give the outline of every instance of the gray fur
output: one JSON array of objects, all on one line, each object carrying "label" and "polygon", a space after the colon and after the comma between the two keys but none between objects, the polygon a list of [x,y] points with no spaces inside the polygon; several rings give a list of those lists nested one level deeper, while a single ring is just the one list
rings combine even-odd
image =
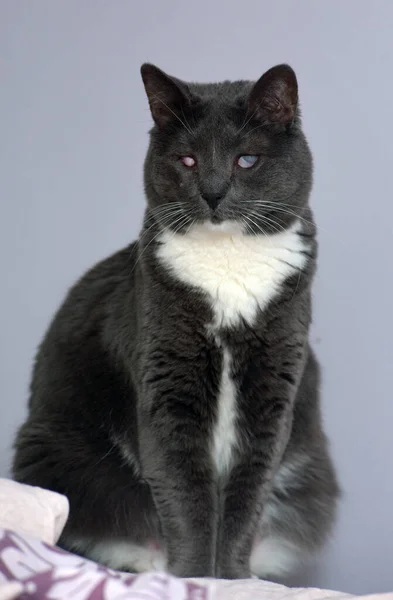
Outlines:
[{"label": "gray fur", "polygon": [[[96,558],[93,544],[109,539],[144,545],[157,540],[167,557],[169,571],[180,576],[215,576],[231,578],[250,577],[250,556],[256,536],[278,536],[306,554],[317,550],[328,537],[334,518],[338,488],[321,423],[318,366],[307,339],[311,320],[311,288],[317,257],[316,231],[308,202],[312,179],[312,160],[298,114],[296,77],[290,68],[282,65],[268,72],[255,85],[249,82],[197,85],[180,82],[145,64],[142,73],[155,123],[145,164],[146,214],[139,240],[92,268],[71,290],[56,315],[38,351],[32,380],[28,419],[17,435],[14,471],[16,480],[52,489],[69,496],[71,511],[60,545]],[[216,416],[222,349],[207,329],[213,318],[212,308],[203,293],[180,282],[156,258],[161,231],[167,228],[185,236],[192,223],[244,221],[252,206],[254,219],[248,220],[247,235],[274,234],[275,228],[286,229],[300,216],[307,252],[306,266],[285,280],[279,294],[257,315],[254,323],[221,328],[219,338],[232,355],[232,378],[236,384],[239,438],[233,465],[227,476],[216,477],[207,446]],[[237,155],[259,154],[258,164],[245,172],[234,166]],[[197,169],[186,169],[179,158],[191,153],[198,159]]]}]

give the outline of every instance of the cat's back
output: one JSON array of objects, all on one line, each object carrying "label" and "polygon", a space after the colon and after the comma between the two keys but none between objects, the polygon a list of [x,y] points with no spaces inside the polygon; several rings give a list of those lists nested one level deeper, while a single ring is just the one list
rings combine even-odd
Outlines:
[{"label": "cat's back", "polygon": [[74,397],[73,388],[80,397],[92,396],[111,385],[115,384],[107,332],[118,313],[122,312],[122,307],[127,303],[131,310],[135,286],[136,242],[92,266],[73,286],[72,286],[50,324],[37,353],[33,373],[29,406],[33,409],[50,403],[52,407]]},{"label": "cat's back", "polygon": [[66,296],[64,301],[55,317],[58,319],[65,315],[70,318],[81,316],[91,318],[96,311],[100,311],[108,302],[112,302],[121,287],[123,291],[132,292],[135,270],[137,243],[133,243],[97,263],[86,272],[70,289]]},{"label": "cat's back", "polygon": [[[112,476],[122,490],[130,482],[130,476],[114,443],[121,437],[124,426],[130,431],[131,439],[135,439],[135,406],[129,380],[110,346],[110,338],[115,336],[120,314],[124,313],[124,306],[130,306],[129,314],[133,314],[132,305],[136,278],[137,242],[96,264],[72,287],[54,317],[38,350],[32,376],[28,417],[17,433],[14,445],[15,451],[12,472],[17,481],[50,489],[67,495],[73,508],[72,518],[80,518],[81,528],[88,527],[90,532],[97,530],[92,507],[101,493],[101,502],[106,501],[109,491],[100,483]],[[91,500],[85,512],[78,504],[86,492],[86,488],[91,488]],[[101,514],[96,519],[105,522],[106,516]]]}]

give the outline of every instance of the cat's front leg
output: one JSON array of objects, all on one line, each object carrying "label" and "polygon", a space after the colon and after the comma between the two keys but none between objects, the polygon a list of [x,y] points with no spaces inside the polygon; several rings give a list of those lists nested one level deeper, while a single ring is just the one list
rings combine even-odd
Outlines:
[{"label": "cat's front leg", "polygon": [[152,373],[145,373],[145,398],[140,411],[140,452],[144,479],[149,483],[157,511],[164,540],[168,569],[171,573],[181,577],[197,577],[214,576],[217,526],[217,496],[213,481],[206,445],[206,438],[204,422],[206,409],[201,393],[203,386],[199,383],[182,386],[180,382],[161,380],[157,381],[157,376]]},{"label": "cat's front leg", "polygon": [[[288,352],[282,350],[280,357],[274,364],[260,354],[251,367],[251,376],[246,378],[241,390],[240,407],[243,424],[243,437],[240,444],[239,453],[221,493],[222,518],[218,537],[217,576],[230,579],[250,577],[250,556],[266,502],[270,492],[274,475],[280,463],[290,435],[293,415],[293,403],[298,381],[297,373],[301,372],[305,357],[304,343],[299,342],[295,357],[292,352],[293,344],[288,345]],[[269,355],[278,356],[273,352],[278,348],[268,347]],[[288,366],[282,368],[283,363]]]},{"label": "cat's front leg", "polygon": [[277,448],[273,450],[266,444],[261,444],[243,457],[241,461],[235,466],[223,491],[223,517],[219,534],[217,568],[216,576],[225,579],[249,578],[251,574],[250,567],[250,557],[255,537],[262,515],[264,504],[270,490],[278,454],[283,454],[277,447],[282,445],[283,439],[287,440],[286,428],[284,424],[289,420],[282,414],[275,424],[271,424],[272,428],[276,428],[276,442],[270,439]]}]

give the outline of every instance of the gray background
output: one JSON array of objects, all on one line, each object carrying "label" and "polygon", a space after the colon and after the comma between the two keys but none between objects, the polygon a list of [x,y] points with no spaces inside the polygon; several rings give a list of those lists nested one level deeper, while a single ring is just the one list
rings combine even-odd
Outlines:
[{"label": "gray background", "polygon": [[90,265],[136,237],[143,212],[141,169],[147,142],[150,117],[139,75],[139,64],[148,59],[181,78],[210,81],[228,78],[256,78],[276,62],[289,61],[298,73],[305,125],[315,157],[316,169],[313,203],[320,227],[321,257],[315,292],[314,342],[324,368],[324,407],[326,423],[345,493],[336,534],[315,572],[313,583],[346,591],[361,592],[393,590],[392,357],[392,190],[393,2],[372,0],[217,1],[37,0],[0,0],[0,302],[0,474],[7,474],[14,431],[24,417],[29,373],[35,348],[68,286]]}]

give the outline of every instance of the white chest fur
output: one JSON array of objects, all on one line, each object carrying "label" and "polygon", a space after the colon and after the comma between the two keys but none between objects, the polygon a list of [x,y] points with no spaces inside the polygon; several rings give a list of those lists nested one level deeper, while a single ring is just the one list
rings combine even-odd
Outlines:
[{"label": "white chest fur", "polygon": [[218,474],[227,473],[230,469],[233,451],[236,445],[237,438],[236,431],[236,388],[231,375],[231,355],[227,348],[223,347],[222,368],[220,387],[217,404],[217,416],[212,438],[211,443],[211,454],[213,463]]},{"label": "white chest fur", "polygon": [[[290,229],[270,236],[245,236],[235,225],[233,229],[217,231],[200,226],[193,227],[185,236],[164,231],[161,237],[157,255],[160,261],[181,281],[204,293],[212,306],[214,317],[210,329],[220,344],[219,329],[223,326],[236,326],[243,319],[252,326],[259,309],[263,310],[274,297],[278,294],[283,283],[288,277],[304,267],[306,260],[304,240],[298,233],[302,226],[297,220]],[[237,419],[236,402],[237,391],[231,376],[231,356],[228,348],[223,347],[221,383],[218,398],[217,417],[211,441],[212,461],[218,474],[230,471],[233,450],[236,446],[236,423]]]},{"label": "white chest fur", "polygon": [[179,280],[205,293],[212,306],[215,317],[213,326],[236,326],[242,318],[252,326],[259,307],[263,310],[279,291],[282,284],[288,277],[303,268],[306,260],[304,239],[297,234],[301,227],[300,222],[296,221],[288,230],[269,236],[246,236],[239,231],[210,231],[202,226],[196,226],[185,235],[164,232],[161,236],[157,256],[161,261]]}]

